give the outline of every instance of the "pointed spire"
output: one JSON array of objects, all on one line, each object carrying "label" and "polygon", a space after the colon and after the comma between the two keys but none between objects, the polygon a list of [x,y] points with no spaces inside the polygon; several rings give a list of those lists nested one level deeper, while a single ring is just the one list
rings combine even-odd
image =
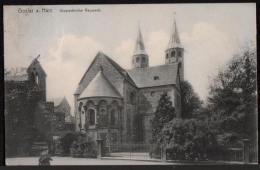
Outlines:
[{"label": "pointed spire", "polygon": [[177,47],[182,48],[182,46],[180,40],[178,31],[176,22],[175,18],[175,14],[174,17],[173,22],[173,26],[171,35],[170,40],[168,44],[168,49],[172,48],[176,48]]},{"label": "pointed spire", "polygon": [[140,27],[140,23],[138,21],[138,33],[136,42],[135,46],[134,55],[143,54],[147,54],[145,50],[145,45],[144,47],[143,39]]}]

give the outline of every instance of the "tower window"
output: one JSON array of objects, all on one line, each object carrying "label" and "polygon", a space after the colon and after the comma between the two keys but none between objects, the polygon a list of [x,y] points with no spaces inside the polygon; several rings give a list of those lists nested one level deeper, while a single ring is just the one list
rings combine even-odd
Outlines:
[{"label": "tower window", "polygon": [[178,56],[181,57],[181,51],[178,51]]},{"label": "tower window", "polygon": [[36,73],[35,77],[35,81],[38,86],[39,83],[39,77],[37,73]]},{"label": "tower window", "polygon": [[171,53],[171,57],[175,57],[175,51],[172,51]]},{"label": "tower window", "polygon": [[159,76],[154,76],[154,80],[159,80]]},{"label": "tower window", "polygon": [[145,61],[145,57],[142,57],[142,63],[146,62]]},{"label": "tower window", "polygon": [[139,62],[139,57],[137,57],[136,60],[136,62]]}]

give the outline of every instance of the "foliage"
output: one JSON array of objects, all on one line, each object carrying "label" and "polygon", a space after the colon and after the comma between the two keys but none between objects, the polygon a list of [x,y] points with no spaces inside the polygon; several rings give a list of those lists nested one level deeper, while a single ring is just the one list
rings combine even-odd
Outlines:
[{"label": "foliage", "polygon": [[174,119],[164,126],[162,131],[163,135],[163,142],[166,147],[167,152],[167,156],[171,159],[178,160],[198,160],[219,159],[216,157],[221,157],[221,153],[223,152],[218,144],[215,136],[215,132],[211,129],[208,121],[204,121],[193,119]]},{"label": "foliage", "polygon": [[160,100],[159,100],[157,108],[154,114],[154,116],[151,122],[152,124],[152,142],[155,143],[160,144],[162,139],[162,136],[161,131],[165,123],[167,123],[172,120],[175,116],[175,110],[172,105],[172,101],[171,103],[170,98],[165,92],[163,95],[162,93]]},{"label": "foliage", "polygon": [[239,54],[233,57],[232,61],[228,64],[226,68],[220,71],[212,84],[210,88],[210,96],[208,99],[208,109],[211,114],[211,118],[215,119],[216,122],[218,122],[217,128],[219,132],[219,136],[221,136],[224,143],[230,143],[235,142],[239,139],[244,138],[251,138],[252,141],[256,139],[256,83],[256,52],[255,48],[246,48]]},{"label": "foliage", "polygon": [[91,138],[85,134],[78,134],[76,140],[74,140],[70,148],[71,154],[74,157],[81,157],[96,158],[97,156],[97,147],[95,141]]},{"label": "foliage", "polygon": [[185,118],[191,118],[193,114],[197,113],[201,108],[202,101],[200,100],[198,95],[194,92],[192,85],[187,81],[182,81],[181,84],[181,90],[182,108],[182,117]]},{"label": "foliage", "polygon": [[63,136],[60,140],[60,142],[62,149],[63,155],[69,155],[70,153],[70,148],[73,142],[74,141],[76,140],[78,135],[74,133],[67,133],[67,134]]}]

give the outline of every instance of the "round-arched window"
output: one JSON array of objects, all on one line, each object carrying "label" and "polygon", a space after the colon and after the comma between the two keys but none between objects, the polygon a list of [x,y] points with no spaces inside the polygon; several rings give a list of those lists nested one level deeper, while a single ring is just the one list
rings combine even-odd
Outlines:
[{"label": "round-arched window", "polygon": [[171,53],[171,57],[175,57],[175,51],[172,51]]},{"label": "round-arched window", "polygon": [[110,121],[111,125],[115,125],[116,123],[116,114],[114,109],[112,109],[110,113]]},{"label": "round-arched window", "polygon": [[95,111],[93,109],[89,109],[88,111],[89,119],[89,124],[91,125],[95,125],[96,118],[95,117]]},{"label": "round-arched window", "polygon": [[145,63],[145,57],[142,57],[142,63]]},{"label": "round-arched window", "polygon": [[135,94],[136,93],[132,92],[130,94],[130,102],[131,104],[135,104]]},{"label": "round-arched window", "polygon": [[178,57],[181,57],[181,51],[178,51]]}]

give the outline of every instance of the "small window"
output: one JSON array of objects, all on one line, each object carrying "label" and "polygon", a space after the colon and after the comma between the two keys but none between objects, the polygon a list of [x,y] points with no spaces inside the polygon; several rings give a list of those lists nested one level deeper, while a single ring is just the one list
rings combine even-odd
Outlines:
[{"label": "small window", "polygon": [[110,114],[111,118],[110,116],[111,120],[110,118],[111,122],[111,125],[115,125],[116,121],[115,110],[113,110],[115,109],[111,110],[111,116]]},{"label": "small window", "polygon": [[181,51],[178,51],[178,56],[181,57]]},{"label": "small window", "polygon": [[159,80],[159,76],[154,76],[154,80]]},{"label": "small window", "polygon": [[90,109],[89,112],[89,121],[90,125],[95,125],[95,111],[92,109]]},{"label": "small window", "polygon": [[153,96],[154,96],[154,93],[156,92],[152,91],[151,91],[150,95]]},{"label": "small window", "polygon": [[171,57],[175,57],[175,51],[172,51],[171,53]]},{"label": "small window", "polygon": [[139,57],[137,57],[136,60],[136,62],[139,62]]},{"label": "small window", "polygon": [[167,52],[166,57],[167,60],[169,57]]},{"label": "small window", "polygon": [[131,104],[135,104],[135,99],[136,97],[135,92],[131,92],[130,95],[130,102]]},{"label": "small window", "polygon": [[142,63],[146,62],[145,61],[145,57],[142,57]]}]

